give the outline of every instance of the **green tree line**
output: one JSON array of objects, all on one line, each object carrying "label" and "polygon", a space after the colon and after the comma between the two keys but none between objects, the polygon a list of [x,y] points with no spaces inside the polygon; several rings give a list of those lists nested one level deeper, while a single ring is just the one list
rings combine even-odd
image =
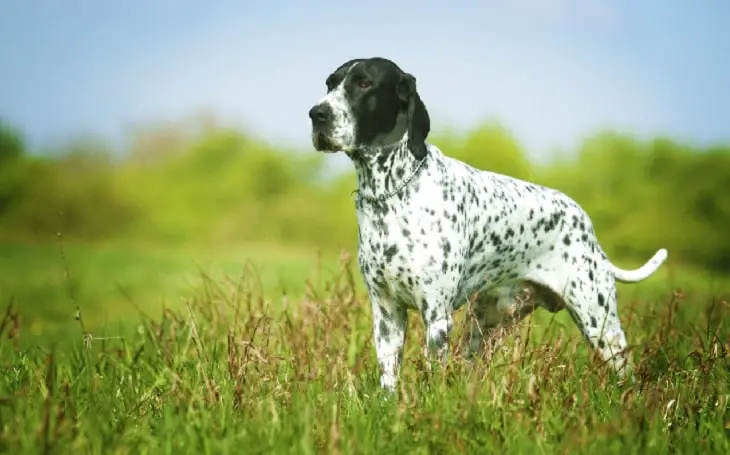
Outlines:
[{"label": "green tree line", "polygon": [[[356,244],[356,220],[350,193],[356,184],[352,171],[332,174],[330,157],[310,151],[282,150],[247,132],[201,118],[180,122],[154,125],[133,132],[122,154],[112,154],[102,141],[87,139],[65,143],[51,153],[31,153],[21,131],[7,122],[0,123],[0,240],[7,242],[52,240],[58,232],[82,241],[131,240],[160,243],[190,243],[225,245],[248,242],[273,242],[286,245],[311,245],[325,249],[354,248]],[[531,162],[517,139],[498,124],[489,123],[462,134],[440,134],[430,139],[446,153],[478,167],[557,188],[579,201],[593,219],[599,238],[610,255],[645,258],[661,247],[668,247],[672,258],[717,271],[730,271],[730,146],[701,148],[664,137],[643,140],[614,132],[600,132],[585,139],[578,149],[541,165]]]}]

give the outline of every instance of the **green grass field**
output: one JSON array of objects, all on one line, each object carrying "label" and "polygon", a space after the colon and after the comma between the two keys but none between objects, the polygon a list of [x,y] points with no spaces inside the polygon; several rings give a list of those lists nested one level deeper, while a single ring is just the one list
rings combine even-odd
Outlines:
[{"label": "green grass field", "polygon": [[[592,355],[565,313],[555,317],[539,310],[505,337],[501,347],[473,366],[461,359],[461,324],[453,335],[451,363],[441,371],[430,371],[422,357],[423,331],[417,316],[413,315],[398,395],[388,400],[378,389],[378,371],[370,335],[370,310],[356,268],[348,257],[280,247],[246,246],[222,250],[145,247],[137,245],[87,245],[64,241],[64,255],[59,244],[0,246],[0,302],[12,303],[0,316],[0,450],[4,453],[102,453],[106,454],[187,453],[622,453],[730,453],[730,331],[728,327],[730,284],[701,272],[668,264],[643,284],[620,286],[620,314],[633,350],[637,382],[632,386],[619,386]],[[636,267],[640,261],[616,261],[623,267]],[[83,318],[75,320],[77,305]]]}]

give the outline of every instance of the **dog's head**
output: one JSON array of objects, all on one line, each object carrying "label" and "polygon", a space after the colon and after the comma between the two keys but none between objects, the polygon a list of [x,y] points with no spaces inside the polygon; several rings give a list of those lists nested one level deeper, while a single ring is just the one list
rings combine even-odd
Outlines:
[{"label": "dog's head", "polygon": [[409,149],[418,159],[426,154],[426,139],[430,130],[430,119],[427,111],[417,92],[415,77],[402,71],[394,62],[383,58],[350,60],[339,67],[326,79],[327,95],[308,112],[312,122],[312,138],[314,147],[319,151],[331,152],[344,151],[349,154],[355,154],[359,151],[394,144],[401,140],[407,132]]}]

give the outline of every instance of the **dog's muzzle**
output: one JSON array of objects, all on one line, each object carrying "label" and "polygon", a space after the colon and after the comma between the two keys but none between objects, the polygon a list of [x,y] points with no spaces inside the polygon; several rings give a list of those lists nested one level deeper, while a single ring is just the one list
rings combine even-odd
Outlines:
[{"label": "dog's muzzle", "polygon": [[336,147],[331,141],[328,132],[331,129],[333,114],[331,107],[324,103],[320,103],[311,108],[309,112],[309,116],[312,122],[312,138],[313,144],[316,150],[321,151],[333,152],[336,151]]}]

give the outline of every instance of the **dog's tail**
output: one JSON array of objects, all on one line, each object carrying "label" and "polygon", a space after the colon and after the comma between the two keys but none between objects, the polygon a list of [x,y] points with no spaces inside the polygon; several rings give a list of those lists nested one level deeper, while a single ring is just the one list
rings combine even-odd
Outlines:
[{"label": "dog's tail", "polygon": [[639,268],[634,270],[623,270],[611,264],[613,274],[616,280],[627,283],[635,283],[644,280],[653,274],[665,260],[668,254],[666,249],[662,248],[656,252],[652,258]]}]

